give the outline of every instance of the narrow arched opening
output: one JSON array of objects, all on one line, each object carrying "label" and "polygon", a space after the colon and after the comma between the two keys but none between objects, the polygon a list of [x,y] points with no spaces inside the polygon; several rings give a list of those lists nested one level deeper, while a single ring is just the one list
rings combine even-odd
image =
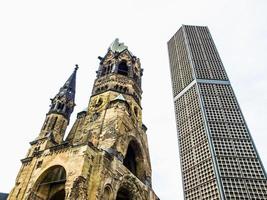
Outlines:
[{"label": "narrow arched opening", "polygon": [[116,200],[132,200],[132,197],[130,191],[129,191],[125,188],[120,188],[118,191],[117,195]]},{"label": "narrow arched opening", "polygon": [[104,190],[103,196],[103,200],[111,200],[112,198],[112,194],[111,190],[109,186],[106,186]]},{"label": "narrow arched opening", "polygon": [[121,61],[118,66],[118,74],[120,74],[126,76],[128,75],[128,72],[129,68],[126,62],[127,61]]},{"label": "narrow arched opening", "polygon": [[125,167],[129,169],[134,175],[137,175],[137,168],[136,155],[135,150],[134,150],[132,145],[129,145],[125,158],[123,163]]},{"label": "narrow arched opening", "polygon": [[32,192],[31,196],[36,198],[35,199],[57,200],[64,200],[65,198],[65,191],[66,173],[65,169],[61,166],[58,165],[56,166],[51,167],[41,174],[41,175],[38,179],[32,191]]},{"label": "narrow arched opening", "polygon": [[134,112],[136,117],[138,117],[138,108],[136,107],[134,107]]},{"label": "narrow arched opening", "polygon": [[103,67],[101,71],[101,76],[104,76],[106,74],[107,68],[105,67]]},{"label": "narrow arched opening", "polygon": [[133,174],[142,181],[143,181],[144,177],[144,168],[143,157],[141,149],[138,143],[134,140],[132,140],[129,144],[127,150],[125,157],[124,155],[123,165]]}]

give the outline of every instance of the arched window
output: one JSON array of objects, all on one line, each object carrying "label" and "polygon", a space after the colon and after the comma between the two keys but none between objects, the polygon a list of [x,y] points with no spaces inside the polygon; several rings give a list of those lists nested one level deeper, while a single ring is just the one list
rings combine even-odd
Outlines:
[{"label": "arched window", "polygon": [[131,194],[127,189],[122,187],[122,188],[119,189],[117,195],[116,200],[132,200]]},{"label": "arched window", "polygon": [[110,64],[106,66],[103,66],[101,72],[101,76],[104,76],[111,73],[112,71],[112,65]]},{"label": "arched window", "polygon": [[129,145],[125,158],[123,163],[125,166],[126,167],[135,175],[137,175],[136,166],[137,165],[136,162],[136,154],[132,146],[130,145]]},{"label": "arched window", "polygon": [[121,61],[118,66],[118,74],[120,74],[126,76],[128,75],[128,66],[126,62],[127,61]]},{"label": "arched window", "polygon": [[144,168],[143,157],[140,146],[139,145],[136,141],[133,140],[129,143],[126,155],[124,156],[123,165],[136,176],[139,180],[144,181],[144,174],[145,176]]},{"label": "arched window", "polygon": [[61,166],[58,165],[51,167],[48,169],[42,174],[41,175],[36,182],[31,194],[29,195],[35,199],[39,199],[56,200],[64,200],[65,198],[65,191],[66,173],[65,169]]},{"label": "arched window", "polygon": [[106,67],[103,67],[101,73],[101,74],[103,77],[106,73],[106,69],[107,71]]},{"label": "arched window", "polygon": [[104,190],[103,199],[104,200],[111,200],[112,198],[111,194],[112,196],[112,194],[110,186],[106,186]]},{"label": "arched window", "polygon": [[65,113],[69,114],[68,113],[70,112],[70,108],[68,107],[66,107]]},{"label": "arched window", "polygon": [[112,65],[109,65],[108,68],[108,73],[111,73],[112,71]]}]

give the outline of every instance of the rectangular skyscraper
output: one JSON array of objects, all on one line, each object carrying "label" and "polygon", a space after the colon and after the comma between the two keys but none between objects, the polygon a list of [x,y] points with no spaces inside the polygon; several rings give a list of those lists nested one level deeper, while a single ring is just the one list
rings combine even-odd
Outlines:
[{"label": "rectangular skyscraper", "polygon": [[173,90],[179,146],[184,192],[184,196],[186,200],[213,199],[219,199],[224,200],[241,199],[260,200],[267,199],[267,183],[266,174],[235,96],[227,75],[209,31],[207,27],[199,26],[191,26],[183,25],[171,39],[168,43],[169,58]]}]

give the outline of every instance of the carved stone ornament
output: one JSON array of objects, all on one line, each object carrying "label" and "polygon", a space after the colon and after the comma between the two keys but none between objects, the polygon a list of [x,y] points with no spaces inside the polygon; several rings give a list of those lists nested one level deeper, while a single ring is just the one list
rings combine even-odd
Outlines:
[{"label": "carved stone ornament", "polygon": [[88,199],[87,189],[88,187],[87,181],[84,177],[80,176],[78,176],[75,180],[73,184],[73,186],[71,190],[70,197],[70,199],[78,199],[76,200],[80,199],[82,200],[84,199]]},{"label": "carved stone ornament", "polygon": [[[123,182],[122,180],[121,187],[122,187],[126,188],[129,192],[131,196],[131,199],[134,200],[147,200],[146,196],[147,196],[144,192],[142,188],[140,188],[140,184],[138,184],[136,178],[130,175],[127,175],[123,177]],[[141,195],[140,192],[142,191],[143,191]]]}]

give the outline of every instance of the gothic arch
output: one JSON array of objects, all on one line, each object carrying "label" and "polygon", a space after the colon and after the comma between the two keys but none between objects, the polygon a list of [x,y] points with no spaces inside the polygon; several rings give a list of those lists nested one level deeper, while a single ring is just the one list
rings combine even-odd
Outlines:
[{"label": "gothic arch", "polygon": [[118,64],[118,74],[125,75],[123,76],[128,76],[129,68],[128,64],[127,66],[127,61],[123,60]]},{"label": "gothic arch", "polygon": [[116,193],[116,197],[115,200],[143,200],[144,198],[140,193],[140,188],[138,188],[138,183],[136,183],[137,179],[129,175],[125,175],[127,176],[124,176],[122,181]]},{"label": "gothic arch", "polygon": [[104,188],[102,199],[105,200],[113,200],[113,192],[112,188],[110,184],[107,184]]},{"label": "gothic arch", "polygon": [[119,189],[117,193],[116,200],[132,200],[133,198],[133,194],[131,194],[129,190],[126,188],[123,187],[119,188]]},{"label": "gothic arch", "polygon": [[143,182],[144,182],[145,178],[145,168],[144,155],[140,145],[135,139],[131,139],[128,144],[127,149],[124,155],[123,164],[125,167],[139,179]]},{"label": "gothic arch", "polygon": [[50,167],[43,172],[38,178],[32,190],[29,198],[27,199],[34,199],[59,200],[64,200],[65,198],[65,190],[66,174],[66,170],[60,165],[56,165],[51,167]]}]

